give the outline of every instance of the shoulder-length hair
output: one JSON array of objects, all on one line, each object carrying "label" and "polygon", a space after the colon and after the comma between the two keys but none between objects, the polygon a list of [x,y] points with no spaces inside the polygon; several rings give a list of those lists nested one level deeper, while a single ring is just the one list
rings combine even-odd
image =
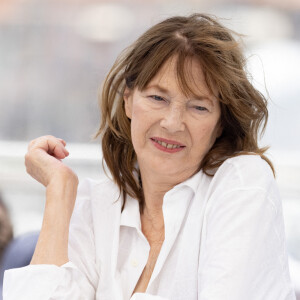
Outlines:
[{"label": "shoulder-length hair", "polygon": [[100,100],[102,119],[99,129],[95,136],[102,135],[102,144],[103,156],[107,166],[124,197],[123,208],[125,204],[127,194],[139,200],[141,209],[143,209],[144,199],[141,183],[136,174],[140,174],[136,164],[137,158],[131,140],[130,120],[125,113],[123,96],[125,88],[143,90],[151,80],[159,71],[162,65],[170,58],[176,56],[176,69],[180,87],[187,93],[191,91],[184,66],[187,59],[196,58],[202,67],[208,87],[211,91],[216,90],[221,107],[221,117],[220,121],[222,132],[199,165],[199,169],[212,176],[214,172],[227,158],[243,154],[257,154],[267,161],[274,173],[273,164],[263,155],[268,148],[259,148],[258,143],[258,133],[264,131],[268,117],[267,102],[265,98],[250,82],[245,67],[245,62],[239,42],[233,38],[234,33],[219,23],[216,18],[205,14],[193,14],[187,17],[179,16],[169,18],[150,28],[134,43],[122,52],[105,79]]}]

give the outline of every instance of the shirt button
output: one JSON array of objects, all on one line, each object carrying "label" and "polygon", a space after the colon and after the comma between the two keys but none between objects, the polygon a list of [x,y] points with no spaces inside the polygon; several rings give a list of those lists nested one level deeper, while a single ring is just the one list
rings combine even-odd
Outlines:
[{"label": "shirt button", "polygon": [[138,265],[138,261],[135,259],[134,258],[131,262],[131,264],[133,267],[137,267]]}]

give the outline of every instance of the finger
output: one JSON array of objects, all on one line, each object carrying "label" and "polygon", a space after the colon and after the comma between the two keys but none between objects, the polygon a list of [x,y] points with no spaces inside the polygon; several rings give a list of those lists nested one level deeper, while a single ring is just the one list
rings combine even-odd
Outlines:
[{"label": "finger", "polygon": [[50,155],[53,156],[58,159],[62,159],[69,155],[68,151],[65,147],[66,142],[63,140],[50,135],[46,135],[48,136],[43,136],[31,141],[28,147],[28,150],[40,149],[46,152]]},{"label": "finger", "polygon": [[[52,151],[48,153],[59,159],[62,159],[69,155],[69,153],[67,149],[59,142],[57,142],[54,146]],[[50,148],[53,146],[51,145],[48,147]]]},{"label": "finger", "polygon": [[30,141],[30,142],[28,146],[28,150],[39,148],[40,148],[48,152],[49,147],[48,142],[50,140],[55,141],[56,139],[55,137],[50,135],[45,135],[47,136],[42,136]]},{"label": "finger", "polygon": [[48,153],[49,154],[57,158],[64,158],[66,155],[64,149],[65,149],[63,144],[62,143],[59,139],[53,136],[44,136],[43,138],[42,136],[40,142],[36,142],[33,147],[35,148],[37,147],[42,149]]},{"label": "finger", "polygon": [[61,141],[64,146],[66,146],[66,144],[65,140],[64,140],[60,138],[56,138]]},{"label": "finger", "polygon": [[29,150],[33,147],[37,140],[38,139],[33,139],[35,140],[31,140],[28,145],[27,150]]},{"label": "finger", "polygon": [[70,155],[69,154],[69,151],[65,148],[66,144],[66,143],[63,139],[59,138],[56,138],[63,144],[63,148],[62,148],[65,155],[66,156]]}]

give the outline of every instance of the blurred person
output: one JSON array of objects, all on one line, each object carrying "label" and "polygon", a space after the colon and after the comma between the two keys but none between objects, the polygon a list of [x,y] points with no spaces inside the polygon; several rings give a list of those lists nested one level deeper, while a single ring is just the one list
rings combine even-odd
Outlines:
[{"label": "blurred person", "polygon": [[267,100],[249,82],[239,40],[215,18],[204,14],[194,14],[186,17],[171,17],[152,27],[120,55],[105,80],[101,98],[102,120],[97,136],[101,135],[104,160],[108,169],[107,174],[99,181],[88,179],[78,184],[77,175],[61,161],[69,154],[64,140],[51,136],[43,136],[30,142],[25,160],[28,173],[46,187],[46,202],[43,223],[31,265],[24,268],[5,271],[4,299],[99,299],[164,300],[171,299],[226,300],[295,300],[289,273],[281,202],[274,177],[274,167],[265,155],[266,148],[258,147],[258,136],[268,119]]},{"label": "blurred person", "polygon": [[11,223],[6,206],[3,201],[1,193],[0,194],[0,299],[2,299],[2,295],[3,277],[4,273],[3,264],[3,255],[5,252],[7,245],[9,244],[13,237],[13,232]]},{"label": "blurred person", "polygon": [[27,233],[13,239],[13,228],[10,220],[8,211],[6,207],[0,193],[0,299],[2,299],[2,295],[3,281],[4,271],[8,269],[17,268],[29,265],[32,258],[38,237],[38,232],[33,232]]},{"label": "blurred person", "polygon": [[13,232],[11,223],[7,209],[3,201],[1,193],[0,194],[0,260],[2,260],[2,257],[5,249],[13,237]]}]

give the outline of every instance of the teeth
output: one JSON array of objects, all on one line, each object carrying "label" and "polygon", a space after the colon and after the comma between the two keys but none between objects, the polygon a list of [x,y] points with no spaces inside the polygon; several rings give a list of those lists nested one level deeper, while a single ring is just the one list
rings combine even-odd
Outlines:
[{"label": "teeth", "polygon": [[179,145],[169,144],[166,143],[159,140],[156,140],[157,143],[166,148],[171,149],[180,148],[180,147]]}]

